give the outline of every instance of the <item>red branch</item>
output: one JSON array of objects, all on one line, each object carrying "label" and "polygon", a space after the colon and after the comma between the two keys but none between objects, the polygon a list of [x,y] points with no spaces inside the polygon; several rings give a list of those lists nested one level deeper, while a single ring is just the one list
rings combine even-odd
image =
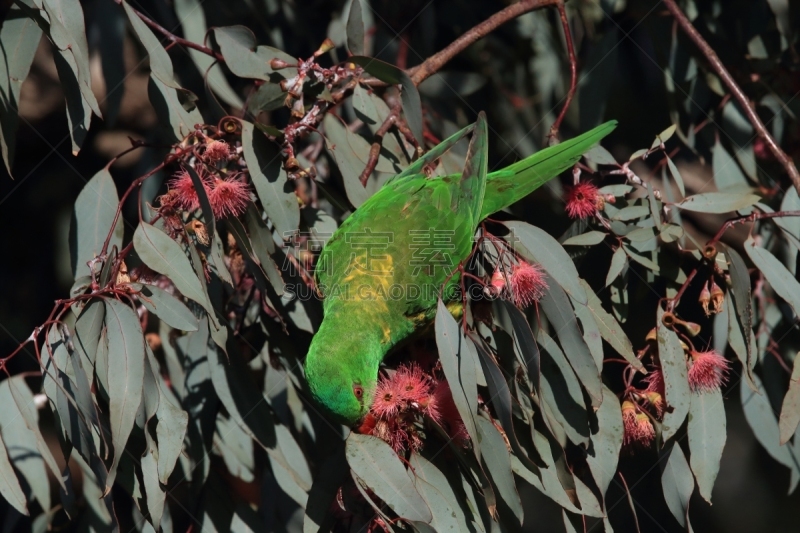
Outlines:
[{"label": "red branch", "polygon": [[570,64],[571,79],[570,86],[565,103],[556,120],[551,127],[548,137],[554,139],[557,135],[561,124],[571,103],[577,88],[577,64],[572,37],[563,0],[557,4],[566,41]]},{"label": "red branch", "polygon": [[[788,217],[800,216],[800,210],[794,211],[783,211],[770,213],[756,212],[747,215],[736,217],[725,222],[715,236],[707,242],[704,252],[704,256],[711,258],[716,256],[716,245],[728,229],[737,224],[747,222],[754,222],[758,220]],[[669,300],[667,311],[674,311],[687,288],[698,272],[699,267],[695,267],[689,274],[676,295]]]},{"label": "red branch", "polygon": [[709,62],[713,70],[718,74],[741,107],[758,134],[765,142],[776,159],[782,164],[798,192],[800,192],[800,174],[793,161],[779,146],[757,114],[751,102],[736,83],[715,52],[699,33],[676,3],[675,0],[664,0],[664,4],[676,20],[681,28],[697,46]]},{"label": "red branch", "polygon": [[[129,6],[140,19],[146,24],[169,39],[174,44],[178,44],[201,52],[212,57],[221,62],[225,61],[224,57],[219,53],[207,47],[182,38],[176,35],[163,27],[132,6]],[[114,0],[119,4],[121,4],[121,0]]]},{"label": "red branch", "polygon": [[509,6],[467,31],[444,49],[426,60],[422,64],[407,71],[415,85],[419,85],[423,81],[439,70],[454,57],[470,45],[490,33],[503,24],[528,12],[544,7],[559,4],[561,0],[523,0]]},{"label": "red branch", "polygon": [[377,165],[379,157],[383,138],[389,130],[396,122],[402,107],[399,101],[391,110],[389,114],[374,135],[375,140],[371,146],[367,163],[359,178],[363,186],[366,186],[367,181]]}]

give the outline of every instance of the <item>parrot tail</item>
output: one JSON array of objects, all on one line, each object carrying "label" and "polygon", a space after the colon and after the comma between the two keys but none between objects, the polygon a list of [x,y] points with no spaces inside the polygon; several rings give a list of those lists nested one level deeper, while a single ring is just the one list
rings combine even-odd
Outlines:
[{"label": "parrot tail", "polygon": [[544,149],[499,171],[488,173],[480,220],[509,206],[523,198],[557,175],[574,165],[586,151],[616,128],[617,120],[612,120],[574,138]]}]

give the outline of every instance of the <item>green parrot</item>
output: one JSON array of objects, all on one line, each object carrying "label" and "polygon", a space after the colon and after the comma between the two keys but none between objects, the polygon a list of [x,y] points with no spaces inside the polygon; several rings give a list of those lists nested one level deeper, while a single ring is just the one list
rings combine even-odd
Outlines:
[{"label": "green parrot", "polygon": [[[305,373],[313,397],[338,421],[352,425],[362,419],[372,405],[380,364],[391,348],[435,317],[438,297],[452,293],[459,280],[457,265],[469,256],[478,224],[488,216],[513,204],[576,163],[582,155],[616,127],[616,121],[610,121],[575,138],[545,149],[500,171],[487,173],[487,127],[484,113],[480,113],[477,122],[448,138],[386,184],[346,219],[324,246],[316,271],[317,286],[323,297],[324,319],[310,346],[305,363]],[[447,150],[468,133],[472,133],[465,167],[462,175],[432,176],[426,170]]]}]

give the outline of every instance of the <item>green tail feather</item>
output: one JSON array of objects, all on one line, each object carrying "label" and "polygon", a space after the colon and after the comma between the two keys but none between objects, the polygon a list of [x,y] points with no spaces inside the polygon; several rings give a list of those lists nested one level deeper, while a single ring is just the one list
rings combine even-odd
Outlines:
[{"label": "green tail feather", "polygon": [[554,177],[574,165],[587,150],[615,129],[618,121],[614,120],[605,123],[581,135],[540,151],[504,169],[488,174],[481,215],[482,219],[513,204],[526,196]]}]

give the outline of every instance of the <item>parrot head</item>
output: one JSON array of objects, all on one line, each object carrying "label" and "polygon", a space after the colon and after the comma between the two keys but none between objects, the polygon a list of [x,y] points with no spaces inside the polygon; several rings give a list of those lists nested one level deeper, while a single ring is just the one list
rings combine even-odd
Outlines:
[{"label": "parrot head", "polygon": [[377,383],[377,377],[382,354],[379,343],[374,343],[363,335],[352,331],[346,332],[338,331],[336,335],[328,335],[326,331],[332,331],[323,326],[313,339],[306,359],[305,368],[306,377],[312,396],[337,421],[352,426],[359,422],[368,412],[373,400]]}]

